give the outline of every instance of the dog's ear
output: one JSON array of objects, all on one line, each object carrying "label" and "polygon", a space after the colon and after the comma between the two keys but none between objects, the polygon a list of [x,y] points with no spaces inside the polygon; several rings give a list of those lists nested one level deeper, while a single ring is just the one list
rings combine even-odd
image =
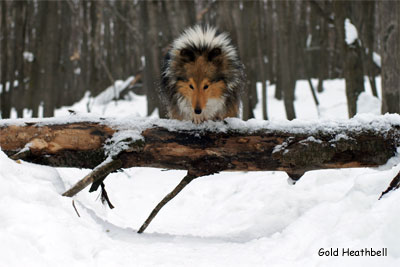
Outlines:
[{"label": "dog's ear", "polygon": [[185,49],[187,48],[180,50],[180,55],[185,61],[190,62],[195,60],[195,55],[193,51],[189,49]]},{"label": "dog's ear", "polygon": [[221,49],[217,47],[218,48],[213,48],[208,54],[208,61],[212,61],[222,54],[222,53]]}]

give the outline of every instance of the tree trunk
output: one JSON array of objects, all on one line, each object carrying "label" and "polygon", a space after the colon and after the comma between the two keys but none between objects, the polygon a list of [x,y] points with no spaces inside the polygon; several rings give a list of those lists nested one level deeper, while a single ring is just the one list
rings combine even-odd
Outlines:
[{"label": "tree trunk", "polygon": [[11,69],[14,74],[12,80],[18,81],[18,85],[13,88],[11,99],[11,103],[17,112],[17,117],[22,117],[22,111],[24,106],[21,100],[24,96],[25,92],[24,73],[24,62],[23,55],[25,43],[25,37],[26,23],[27,15],[26,17],[27,1],[18,1],[14,3],[15,17],[16,23],[13,28],[14,32],[13,57],[13,68]]},{"label": "tree trunk", "polygon": [[145,45],[143,46],[144,58],[145,63],[143,75],[143,83],[146,91],[147,99],[147,115],[151,115],[158,105],[158,93],[157,86],[158,86],[156,82],[161,73],[160,72],[160,50],[158,46],[158,35],[159,31],[157,22],[159,1],[143,1],[140,3],[141,7],[141,19],[143,34],[143,41]]},{"label": "tree trunk", "polygon": [[[320,49],[318,51],[317,55],[316,55],[318,63],[317,71],[318,83],[317,90],[319,93],[323,92],[324,88],[323,87],[323,82],[325,78],[326,80],[327,75],[328,61],[326,56],[328,53],[327,49],[328,43],[327,45],[328,37],[328,27],[329,22],[325,20],[320,18],[319,20],[320,22],[319,33],[320,31],[319,41],[319,45]],[[322,7],[326,9],[326,2],[324,1],[321,3]]]},{"label": "tree trunk", "polygon": [[234,19],[239,52],[242,63],[246,66],[245,70],[246,78],[245,93],[241,95],[242,105],[242,116],[243,120],[254,118],[253,110],[257,101],[256,85],[257,79],[256,80],[255,59],[254,54],[257,49],[256,45],[257,45],[253,35],[256,28],[256,16],[252,15],[254,11],[253,7],[256,6],[256,2],[252,1],[246,1],[242,2],[234,2],[231,7]]},{"label": "tree trunk", "polygon": [[258,24],[258,30],[257,35],[258,33],[257,50],[257,62],[259,66],[258,70],[258,74],[260,78],[262,86],[261,87],[261,91],[262,115],[262,119],[268,120],[267,107],[267,61],[266,63],[267,51],[266,47],[267,45],[267,40],[265,34],[266,34],[265,19],[263,15],[266,11],[265,9],[264,2],[259,1],[258,6],[259,12],[257,26]]},{"label": "tree trunk", "polygon": [[1,34],[3,38],[1,38],[1,77],[0,82],[2,86],[1,100],[1,109],[0,107],[1,114],[1,118],[9,118],[11,113],[11,101],[10,92],[6,90],[7,86],[7,81],[9,81],[8,68],[8,61],[9,63],[8,54],[8,28],[7,17],[8,15],[7,11],[11,2],[2,1],[0,7],[1,5]]},{"label": "tree trunk", "polygon": [[337,0],[334,2],[335,20],[335,26],[340,49],[341,49],[341,57],[343,60],[343,73],[346,83],[346,93],[349,119],[357,114],[357,101],[358,97],[364,89],[363,65],[361,48],[358,37],[352,44],[348,44],[346,40],[345,19],[349,17],[347,14],[350,8],[350,3]]},{"label": "tree trunk", "polygon": [[380,36],[381,44],[382,72],[382,113],[400,113],[400,28],[400,2],[396,1],[380,1],[379,3],[381,27],[382,27]]},{"label": "tree trunk", "polygon": [[357,101],[358,97],[364,90],[364,80],[363,69],[362,54],[360,45],[356,42],[353,46],[346,47],[345,58],[344,75],[346,83],[346,92],[348,108],[349,118],[355,116],[357,112]]},{"label": "tree trunk", "polygon": [[365,47],[364,60],[363,58],[364,64],[364,69],[365,75],[367,75],[370,83],[371,89],[373,96],[378,97],[378,94],[376,85],[375,76],[377,72],[375,64],[373,60],[374,44],[375,36],[374,28],[376,9],[376,1],[364,1],[357,4],[361,7],[363,22],[364,24],[361,37],[363,42],[363,46]]},{"label": "tree trunk", "polygon": [[295,110],[294,106],[295,94],[296,77],[294,65],[295,65],[293,51],[294,47],[294,41],[292,27],[290,19],[290,12],[294,7],[289,5],[287,1],[276,2],[277,8],[279,27],[279,34],[278,38],[279,48],[280,74],[280,78],[283,92],[283,97],[287,119],[291,120],[296,118]]}]

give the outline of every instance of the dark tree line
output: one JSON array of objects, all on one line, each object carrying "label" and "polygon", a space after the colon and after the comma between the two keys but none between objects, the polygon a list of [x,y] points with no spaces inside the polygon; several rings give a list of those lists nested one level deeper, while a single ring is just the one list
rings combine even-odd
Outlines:
[{"label": "dark tree line", "polygon": [[[373,51],[382,56],[383,112],[400,112],[399,66],[400,52],[399,46],[400,4],[396,1],[285,0],[235,1],[192,0],[182,1],[88,1],[78,0],[56,1],[34,1],[0,1],[0,50],[1,118],[8,118],[13,107],[22,118],[24,109],[32,110],[34,116],[38,115],[39,106],[43,107],[44,116],[52,116],[55,108],[77,102],[88,90],[94,97],[117,79],[125,79],[132,75],[141,75],[141,86],[133,88],[138,93],[148,95],[148,114],[158,108],[162,117],[165,109],[158,101],[157,84],[160,74],[160,63],[170,44],[186,27],[199,23],[217,26],[222,31],[227,31],[237,46],[241,58],[246,67],[247,81],[247,93],[242,96],[244,120],[253,117],[253,109],[258,101],[262,101],[263,117],[268,118],[266,100],[267,81],[276,85],[275,97],[284,100],[288,120],[295,118],[296,114],[293,103],[296,80],[318,78],[318,88],[312,88],[317,103],[317,92],[324,91],[323,82],[327,79],[341,77],[346,78],[346,91],[350,118],[355,114],[357,97],[364,89],[364,75],[368,77],[374,94],[377,95],[375,76],[380,74],[381,69],[373,62]],[[345,39],[345,22],[347,18],[356,26],[359,38],[349,45]],[[263,94],[261,100],[256,97],[256,81],[263,81]]]}]

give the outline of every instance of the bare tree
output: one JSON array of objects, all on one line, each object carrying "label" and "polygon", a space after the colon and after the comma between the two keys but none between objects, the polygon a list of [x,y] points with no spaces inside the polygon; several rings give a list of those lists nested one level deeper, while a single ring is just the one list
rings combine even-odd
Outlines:
[{"label": "bare tree", "polygon": [[286,112],[287,119],[291,120],[296,118],[294,104],[295,97],[294,93],[295,91],[296,79],[294,55],[294,49],[295,41],[293,37],[294,33],[293,28],[293,22],[291,18],[294,8],[285,0],[285,1],[276,2],[279,26],[279,33],[278,37],[279,49],[278,51],[280,64],[280,74],[279,78],[282,86],[284,103]]},{"label": "bare tree", "polygon": [[374,40],[375,38],[374,33],[375,15],[376,1],[369,0],[371,1],[360,2],[356,2],[356,9],[361,11],[360,19],[359,23],[357,23],[360,29],[360,39],[362,40],[363,52],[363,62],[364,74],[368,77],[373,95],[378,98],[377,86],[376,85],[375,77],[378,72],[377,66],[374,62],[373,58],[374,46]]},{"label": "bare tree", "polygon": [[1,114],[4,119],[10,117],[11,107],[10,95],[10,91],[7,90],[8,72],[9,67],[8,66],[8,38],[3,38],[8,35],[8,21],[7,11],[10,4],[6,1],[2,1],[0,5],[1,9],[1,21],[0,19],[1,27],[1,33],[3,37],[1,40],[1,74],[0,72],[1,77],[0,81],[2,86],[1,100]]},{"label": "bare tree", "polygon": [[266,24],[266,20],[264,15],[266,12],[266,7],[264,2],[260,1],[259,3],[259,10],[257,26],[258,24],[258,29],[257,36],[258,34],[257,50],[258,66],[258,76],[261,83],[261,90],[262,114],[262,118],[266,120],[268,119],[267,110],[267,46],[266,31],[267,33]]},{"label": "bare tree", "polygon": [[380,1],[379,3],[381,27],[381,33],[380,37],[381,43],[382,71],[382,113],[400,113],[400,34],[400,2],[396,1]]},{"label": "bare tree", "polygon": [[346,2],[335,0],[334,2],[335,22],[335,26],[341,54],[340,55],[343,60],[343,73],[346,83],[346,93],[349,118],[353,117],[357,111],[357,100],[360,93],[364,91],[364,84],[361,46],[358,38],[356,38],[349,44],[350,40],[346,40],[346,35],[345,20],[347,19],[350,24],[349,16],[350,18],[349,12],[351,12],[351,2]]}]

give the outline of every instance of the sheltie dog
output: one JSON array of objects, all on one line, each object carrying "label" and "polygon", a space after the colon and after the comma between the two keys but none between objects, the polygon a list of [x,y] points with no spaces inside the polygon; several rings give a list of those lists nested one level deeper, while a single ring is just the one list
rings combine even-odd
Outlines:
[{"label": "sheltie dog", "polygon": [[222,120],[228,117],[237,117],[240,103],[240,95],[244,86],[244,68],[238,57],[236,49],[232,46],[231,41],[226,33],[217,34],[216,28],[208,27],[195,26],[185,30],[173,43],[163,62],[161,79],[160,94],[162,101],[167,107],[168,117],[172,119],[185,120],[190,120],[197,124],[207,120]]}]

